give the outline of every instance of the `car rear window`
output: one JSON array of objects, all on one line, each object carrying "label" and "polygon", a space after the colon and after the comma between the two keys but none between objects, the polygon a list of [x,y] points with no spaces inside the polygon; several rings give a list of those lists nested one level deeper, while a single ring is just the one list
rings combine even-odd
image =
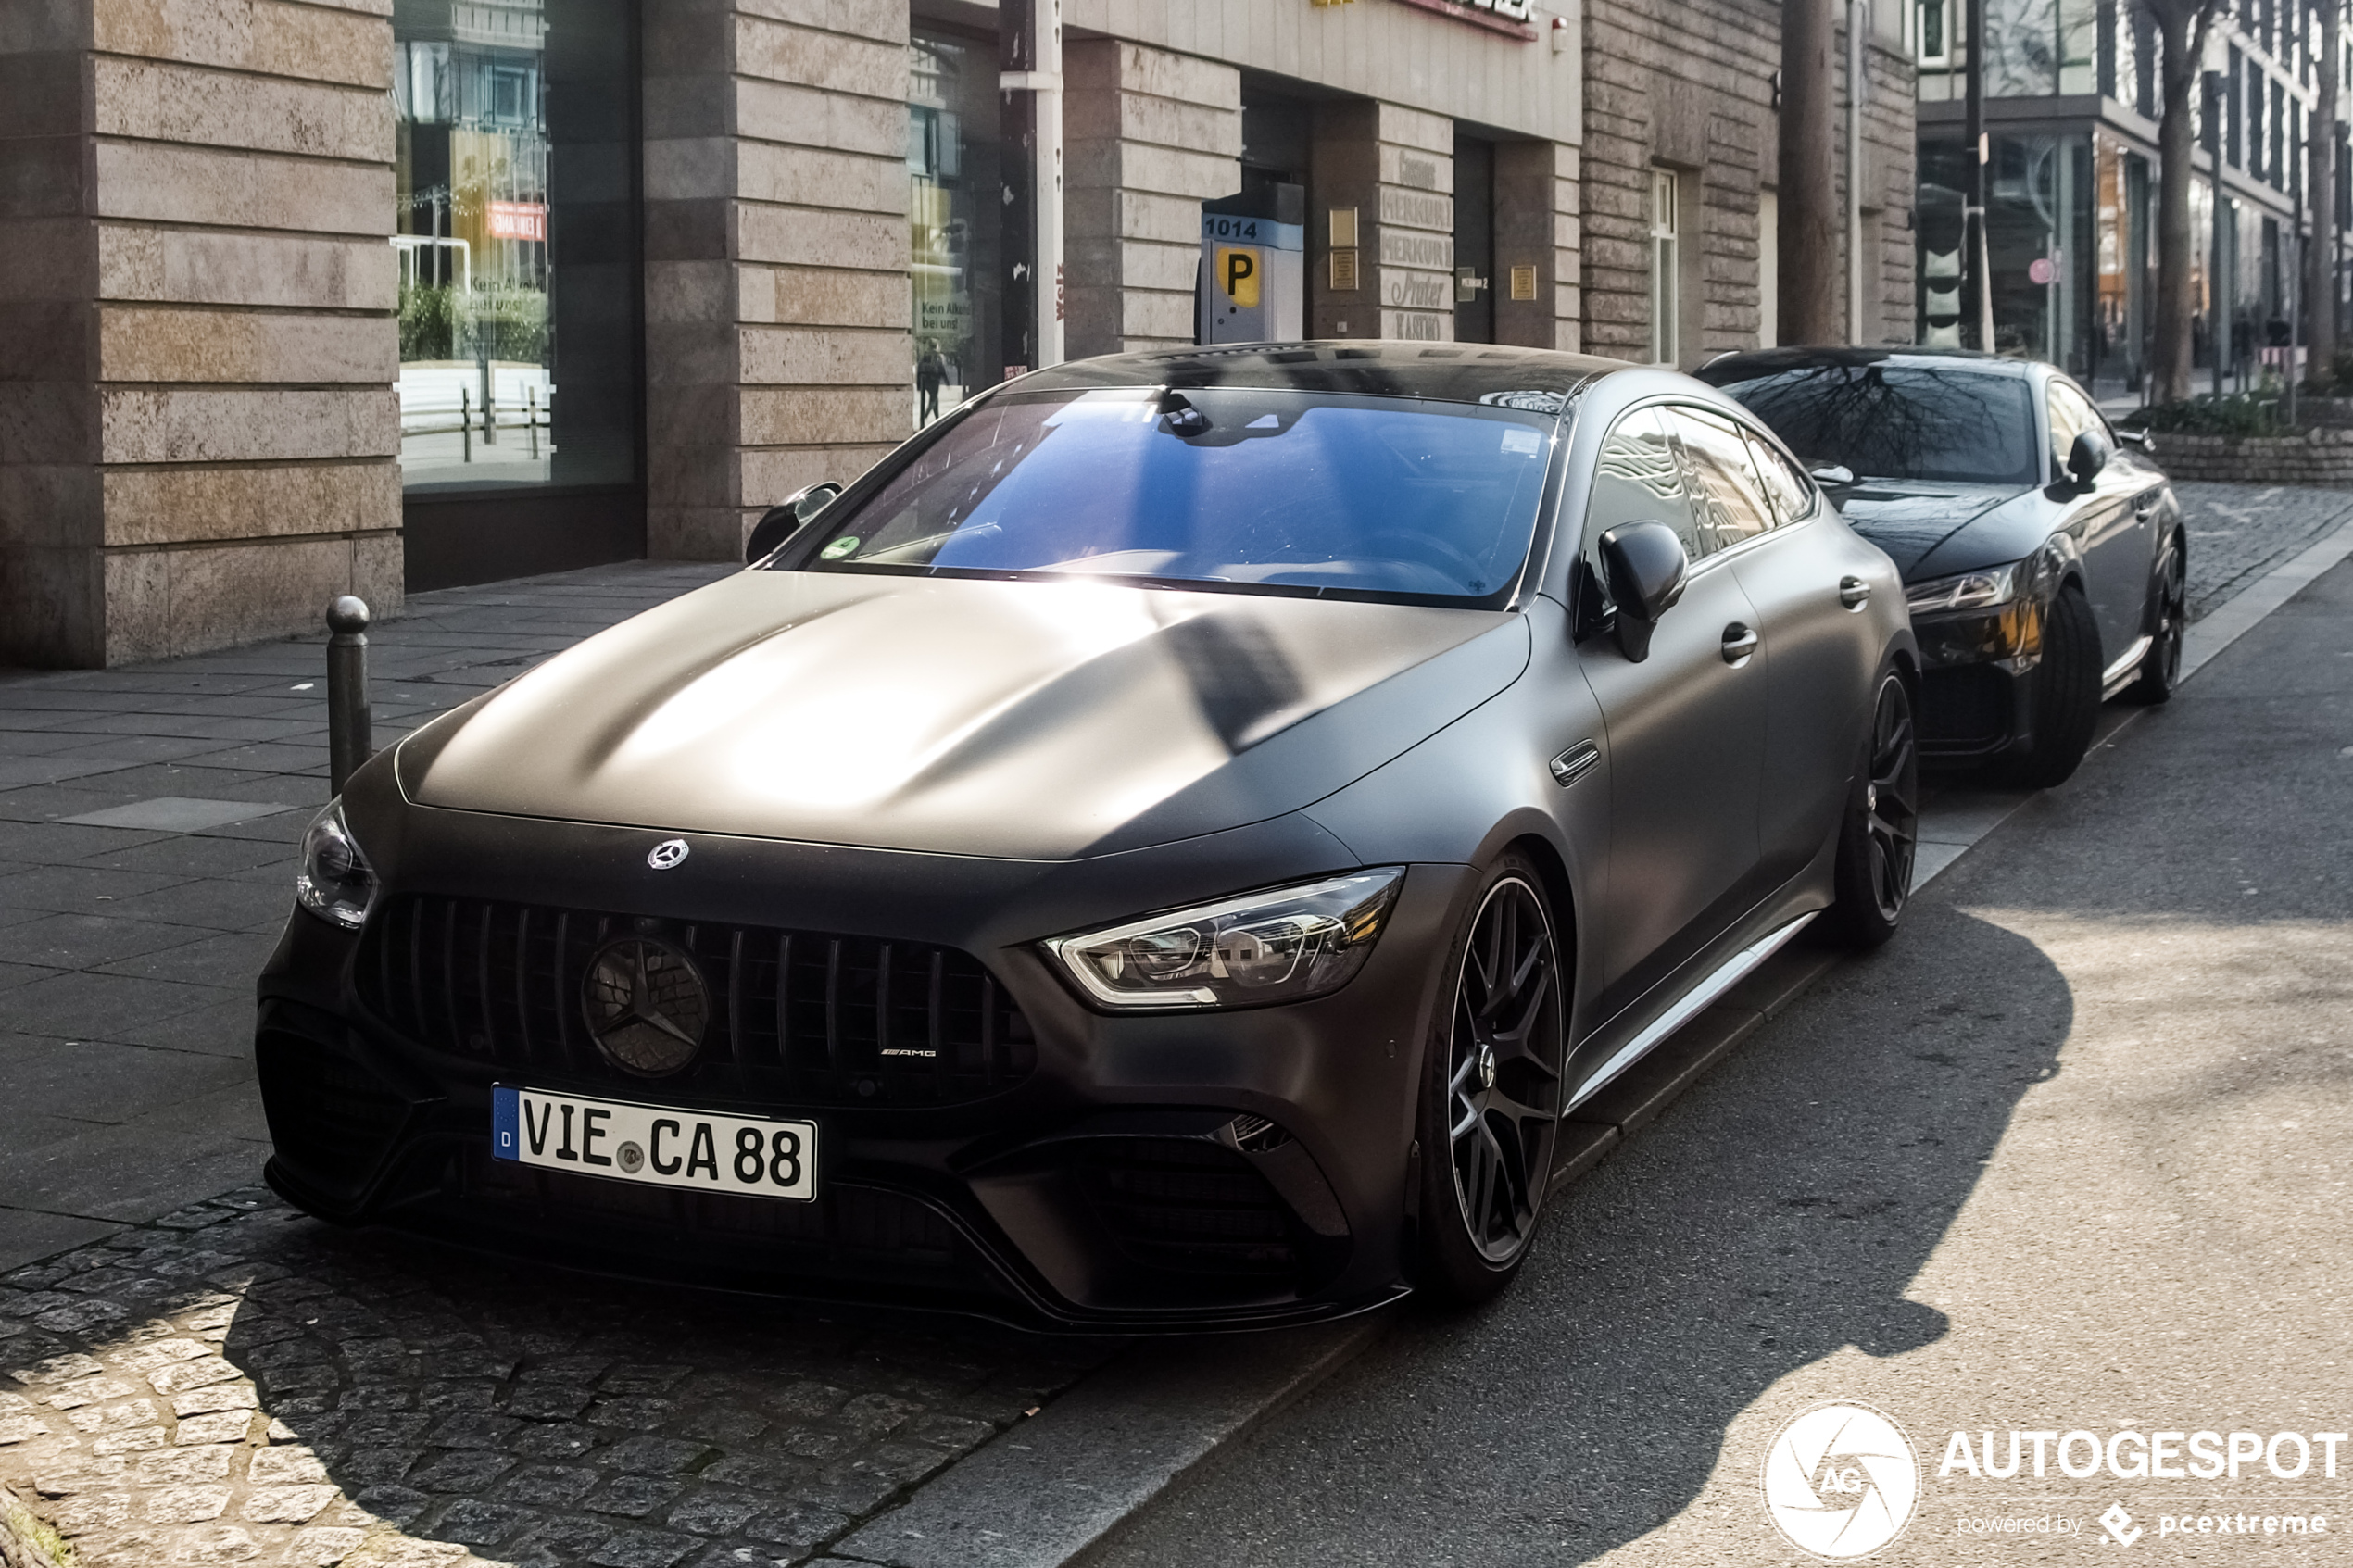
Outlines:
[{"label": "car rear window", "polygon": [[990,576],[1093,574],[1161,583],[1456,602],[1485,600],[1510,588],[1529,549],[1556,419],[1508,408],[1239,388],[1164,391],[1147,388],[998,398],[952,421],[874,484],[852,491],[817,520],[822,540],[786,553],[778,565],[818,571],[877,571]]},{"label": "car rear window", "polygon": [[2031,392],[2023,377],[1975,370],[1871,363],[1802,366],[1719,385],[1769,425],[1810,469],[1841,464],[1861,477],[1960,483],[2037,483],[2042,473]]}]

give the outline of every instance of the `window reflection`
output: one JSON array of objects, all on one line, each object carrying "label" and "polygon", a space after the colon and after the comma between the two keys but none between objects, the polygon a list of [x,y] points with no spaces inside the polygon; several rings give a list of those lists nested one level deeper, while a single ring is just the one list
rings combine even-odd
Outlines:
[{"label": "window reflection", "polygon": [[625,0],[396,0],[393,82],[396,129],[396,226],[402,475],[409,491],[554,483],[625,483],[635,476],[635,384],[634,246],[615,247],[610,224],[631,207],[633,192],[615,183],[604,153],[632,137]]},{"label": "window reflection", "polygon": [[979,196],[996,191],[997,56],[994,48],[947,34],[919,31],[911,39],[908,153],[912,255],[911,279],[915,392],[914,423],[920,427],[1000,378],[987,368],[997,336],[993,285],[997,266],[994,215]]}]

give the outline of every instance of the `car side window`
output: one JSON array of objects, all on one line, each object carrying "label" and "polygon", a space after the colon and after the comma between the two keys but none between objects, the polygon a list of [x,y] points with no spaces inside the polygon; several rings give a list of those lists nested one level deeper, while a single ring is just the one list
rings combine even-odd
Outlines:
[{"label": "car side window", "polygon": [[2070,386],[2054,380],[2049,386],[2048,400],[2053,482],[2065,478],[2069,474],[2068,461],[2076,437],[2086,429],[2105,432],[2105,423],[2095,408]]},{"label": "car side window", "polygon": [[1814,492],[1808,480],[1805,478],[1780,451],[1751,430],[1745,433],[1753,461],[1771,507],[1777,525],[1785,526],[1809,514],[1814,505]]},{"label": "car side window", "polygon": [[1703,523],[1713,530],[1715,548],[1728,548],[1768,531],[1775,525],[1774,514],[1751,459],[1746,440],[1737,426],[1729,420],[1693,408],[1674,408],[1667,415],[1684,451],[1692,490],[1702,500]]},{"label": "car side window", "polygon": [[1699,559],[1710,547],[1706,531],[1700,525],[1678,460],[1657,409],[1642,408],[1625,416],[1607,433],[1600,451],[1587,514],[1586,536],[1589,544],[1615,527],[1632,521],[1655,521],[1674,530],[1691,558]]}]

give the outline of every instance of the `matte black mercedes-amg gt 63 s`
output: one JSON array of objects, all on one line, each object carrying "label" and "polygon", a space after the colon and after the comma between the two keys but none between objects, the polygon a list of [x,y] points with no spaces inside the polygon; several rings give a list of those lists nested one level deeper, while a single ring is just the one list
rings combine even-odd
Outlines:
[{"label": "matte black mercedes-amg gt 63 s", "polygon": [[296,913],[260,985],[258,1051],[281,1192],[312,1212],[635,1275],[954,1307],[1018,1321],[1130,1328],[1326,1316],[1419,1288],[1477,1299],[1510,1279],[1535,1234],[1564,1118],[1814,918],[1858,945],[1890,935],[1908,892],[1915,821],[1914,647],[1894,566],[1850,532],[1782,446],[1728,398],[1680,374],[1545,352],[1446,345],[1314,344],[1129,355],[1023,376],[930,427],[843,492],[804,495],[762,525],[752,568],[620,625],[429,724],[364,767],[308,834]]},{"label": "matte black mercedes-amg gt 63 s", "polygon": [[1949,350],[1793,348],[1725,356],[1697,372],[1764,419],[1831,489],[1831,496],[1855,531],[1884,548],[1901,568],[1923,660],[1919,717],[1923,759],[2034,788],[2064,782],[2083,758],[2106,697],[2153,705],[2168,700],[2178,675],[2186,615],[2186,538],[2176,497],[2135,433],[2119,436],[2079,385],[2054,366]]}]

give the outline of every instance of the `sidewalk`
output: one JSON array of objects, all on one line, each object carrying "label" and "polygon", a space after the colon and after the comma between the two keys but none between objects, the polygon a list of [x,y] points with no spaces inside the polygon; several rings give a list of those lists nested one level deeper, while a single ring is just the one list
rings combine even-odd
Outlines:
[{"label": "sidewalk", "polygon": [[[0,1081],[9,1087],[0,1117],[0,1271],[255,1181],[267,1143],[250,1068],[253,982],[289,911],[294,847],[327,793],[322,635],[104,671],[0,674]],[[378,745],[593,633],[726,572],[726,566],[632,563],[517,583],[415,596],[405,617],[371,633]]]}]

